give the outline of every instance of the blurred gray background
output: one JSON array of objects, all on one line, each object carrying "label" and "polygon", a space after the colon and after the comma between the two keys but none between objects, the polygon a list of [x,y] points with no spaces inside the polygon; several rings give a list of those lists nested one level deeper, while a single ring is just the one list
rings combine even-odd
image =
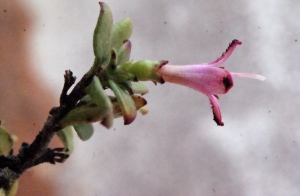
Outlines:
[{"label": "blurred gray background", "polygon": [[[300,22],[299,18],[300,6],[299,1],[293,0],[233,0],[221,1],[199,0],[149,0],[130,0],[126,1],[106,0],[112,10],[115,22],[129,16],[135,25],[131,40],[133,45],[131,58],[135,60],[145,59],[158,60],[169,60],[170,64],[193,64],[213,61],[223,53],[232,39],[238,39],[243,42],[224,65],[230,71],[262,74],[268,78],[265,82],[240,78],[234,78],[235,85],[227,94],[218,96],[225,126],[219,128],[214,121],[208,100],[205,95],[188,88],[170,84],[158,85],[148,82],[150,93],[145,95],[150,111],[146,116],[138,115],[137,119],[129,126],[124,126],[122,119],[116,120],[114,126],[110,131],[99,125],[95,126],[95,135],[87,142],[82,142],[76,138],[76,148],[74,153],[65,164],[55,166],[50,175],[58,176],[57,195],[95,196],[104,195],[163,195],[217,195],[221,196],[286,195],[300,195],[300,172],[299,168],[300,140],[299,103],[300,65]],[[58,97],[62,87],[64,70],[71,69],[79,79],[93,64],[92,35],[99,12],[98,1],[63,0],[30,0],[23,3],[33,19],[30,50],[36,71],[42,73],[43,80]]]}]

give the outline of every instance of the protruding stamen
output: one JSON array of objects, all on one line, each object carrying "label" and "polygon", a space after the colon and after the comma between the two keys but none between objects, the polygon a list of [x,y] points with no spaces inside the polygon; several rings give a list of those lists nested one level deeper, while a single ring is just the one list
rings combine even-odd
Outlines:
[{"label": "protruding stamen", "polygon": [[251,78],[263,81],[266,80],[266,77],[256,74],[244,73],[234,73],[230,72],[232,76],[236,77]]}]

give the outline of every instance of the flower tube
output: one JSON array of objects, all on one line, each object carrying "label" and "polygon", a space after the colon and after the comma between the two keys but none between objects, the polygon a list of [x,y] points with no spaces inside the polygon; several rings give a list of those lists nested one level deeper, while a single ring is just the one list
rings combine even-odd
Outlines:
[{"label": "flower tube", "polygon": [[223,126],[222,118],[219,104],[217,94],[224,94],[228,92],[233,86],[233,81],[232,77],[243,77],[252,78],[260,80],[265,80],[266,78],[262,76],[256,74],[242,73],[233,73],[228,71],[221,66],[229,57],[237,46],[243,44],[237,40],[233,40],[229,45],[225,52],[216,60],[210,63],[199,64],[178,66],[174,65],[164,65],[160,67],[156,72],[162,77],[165,82],[169,82],[186,86],[198,91],[204,94],[209,98],[212,108],[215,122],[219,125]]}]

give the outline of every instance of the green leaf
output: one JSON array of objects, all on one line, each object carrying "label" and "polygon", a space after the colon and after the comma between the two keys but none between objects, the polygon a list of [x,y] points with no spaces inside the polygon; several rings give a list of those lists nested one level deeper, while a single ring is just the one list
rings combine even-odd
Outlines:
[{"label": "green leaf", "polygon": [[[66,127],[72,125],[86,124],[95,122],[102,121],[104,117],[100,112],[99,107],[90,100],[90,102],[85,102],[90,98],[86,97],[85,96],[83,103],[80,102],[77,107],[68,113],[59,124],[59,126],[64,127]],[[109,97],[112,103],[113,107],[113,112],[114,118],[117,118],[122,116],[122,112],[120,107],[115,97]],[[137,110],[146,105],[147,101],[143,98],[142,97],[133,95],[132,98],[135,104],[135,106]]]},{"label": "green leaf", "polygon": [[118,51],[117,57],[118,57],[117,61],[117,65],[123,64],[124,63],[128,61],[130,57],[131,49],[131,43],[128,39],[128,41],[125,41],[123,45],[122,45]]},{"label": "green leaf", "polygon": [[118,51],[118,49],[122,46],[124,41],[129,39],[131,35],[133,26],[132,22],[130,18],[126,18],[122,20],[113,25],[112,30],[111,43],[112,41],[112,47]]},{"label": "green leaf", "polygon": [[87,91],[87,95],[88,93],[91,97],[93,103],[94,102],[99,108],[101,114],[103,114],[104,118],[101,123],[103,125],[107,128],[110,128],[113,124],[113,120],[114,118],[113,113],[112,104],[109,98],[105,92],[102,86],[98,77],[96,76],[95,75],[90,85],[88,86]]},{"label": "green leaf", "polygon": [[[0,122],[0,155],[3,156],[9,156],[11,152],[13,145],[14,141],[18,138],[16,136],[12,135],[2,126],[1,125],[1,119]],[[17,180],[10,182],[9,187],[8,186],[5,190],[3,187],[0,189],[0,196],[15,196],[17,192],[18,186],[18,180]]]},{"label": "green leaf", "polygon": [[127,69],[128,69],[134,64],[133,61],[127,61],[123,63],[118,65],[117,69],[124,71],[123,72],[127,71]]},{"label": "green leaf", "polygon": [[135,104],[132,98],[129,94],[128,92],[123,89],[117,84],[112,80],[108,80],[109,85],[111,89],[114,93],[121,109],[124,120],[124,124],[127,125],[133,122],[136,117],[136,115],[137,113]]},{"label": "green leaf", "polygon": [[18,180],[15,180],[10,186],[9,190],[7,192],[6,196],[15,196],[17,192],[18,188]]},{"label": "green leaf", "polygon": [[134,93],[132,89],[131,82],[130,81],[122,82],[118,83],[120,82],[115,81],[121,89],[126,91],[130,94],[128,95],[133,95]]},{"label": "green leaf", "polygon": [[59,123],[59,126],[63,128],[68,126],[73,125],[86,124],[95,122],[102,121],[104,117],[104,114],[101,113],[98,106],[96,104],[92,103],[80,103],[80,105],[75,108],[68,113]]},{"label": "green leaf", "polygon": [[139,94],[143,95],[147,93],[148,93],[148,89],[146,85],[142,82],[131,82],[131,86],[132,90],[135,94]]},{"label": "green leaf", "polygon": [[91,99],[90,95],[85,95],[80,101],[81,104],[83,104],[91,102],[92,99]]},{"label": "green leaf", "polygon": [[82,124],[78,125],[75,125],[74,128],[77,133],[79,138],[83,141],[85,141],[89,139],[90,139],[94,132],[94,129],[92,124]]},{"label": "green leaf", "polygon": [[13,140],[11,136],[8,132],[4,127],[0,125],[0,155],[8,156],[12,149],[13,145]]},{"label": "green leaf", "polygon": [[110,9],[105,3],[101,2],[99,2],[100,6],[100,12],[96,26],[94,31],[93,40],[93,44],[94,52],[96,59],[96,65],[99,66],[107,65],[109,63],[111,55],[111,35],[113,20],[112,13]]},{"label": "green leaf", "polygon": [[136,77],[131,73],[127,72],[127,70],[133,63],[132,61],[128,61],[126,62],[121,64],[121,66],[119,63],[113,75],[110,76],[110,79],[112,79],[116,82],[119,83],[133,81],[137,81]]},{"label": "green leaf", "polygon": [[59,137],[62,142],[64,146],[64,147],[68,149],[68,154],[70,154],[74,151],[74,147],[73,132],[73,128],[74,130],[73,126],[69,126],[67,127],[66,127],[57,132],[57,136]]},{"label": "green leaf", "polygon": [[[146,106],[147,102],[143,97],[135,95],[132,95],[131,97],[134,102],[136,109],[137,110],[139,110],[145,106]],[[114,97],[110,97],[112,101],[114,110],[114,117],[117,118],[121,117],[123,116],[120,106],[117,102],[116,98]]]}]

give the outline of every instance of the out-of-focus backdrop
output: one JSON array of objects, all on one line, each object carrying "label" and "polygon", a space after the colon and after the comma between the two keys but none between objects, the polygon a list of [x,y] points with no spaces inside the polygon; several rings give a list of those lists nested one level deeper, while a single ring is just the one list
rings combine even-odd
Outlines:
[{"label": "out-of-focus backdrop", "polygon": [[[150,92],[146,97],[150,111],[146,116],[139,115],[131,125],[124,127],[122,119],[116,120],[112,130],[107,130],[99,125],[95,126],[95,134],[87,143],[76,139],[76,148],[73,155],[62,165],[50,166],[42,165],[33,173],[26,176],[43,175],[53,187],[51,195],[189,195],[249,196],[258,195],[300,195],[300,172],[299,168],[300,142],[300,123],[299,119],[300,97],[300,37],[299,2],[294,0],[281,1],[277,0],[239,0],[221,1],[199,0],[151,0],[131,0],[125,1],[107,0],[116,21],[130,16],[135,27],[131,39],[133,45],[131,58],[135,60],[145,59],[158,60],[169,60],[170,64],[192,64],[212,61],[219,57],[233,39],[238,39],[243,42],[224,65],[231,72],[245,72],[261,74],[269,78],[264,82],[248,79],[234,78],[235,86],[225,95],[220,95],[220,104],[225,127],[218,127],[214,121],[207,97],[191,89],[170,84],[156,85],[147,82]],[[0,10],[2,22],[10,23],[6,18],[13,18],[17,12],[12,14],[16,3],[26,13],[28,22],[13,30],[26,35],[26,44],[19,53],[25,52],[30,61],[27,68],[47,95],[31,95],[44,100],[43,96],[50,97],[54,106],[58,99],[63,83],[64,70],[71,69],[79,79],[93,64],[92,35],[99,12],[99,6],[96,0],[83,1],[77,0],[30,0],[21,2],[4,0]],[[8,36],[10,31],[0,31],[3,37]],[[48,108],[39,118],[46,119]],[[25,186],[20,184],[21,189],[31,189]],[[8,82],[1,80],[1,87]],[[11,47],[7,44],[3,50]],[[38,182],[31,186],[40,186]],[[33,106],[35,111],[40,108]],[[9,122],[13,119],[3,119]],[[6,65],[1,63],[1,68]]]}]

